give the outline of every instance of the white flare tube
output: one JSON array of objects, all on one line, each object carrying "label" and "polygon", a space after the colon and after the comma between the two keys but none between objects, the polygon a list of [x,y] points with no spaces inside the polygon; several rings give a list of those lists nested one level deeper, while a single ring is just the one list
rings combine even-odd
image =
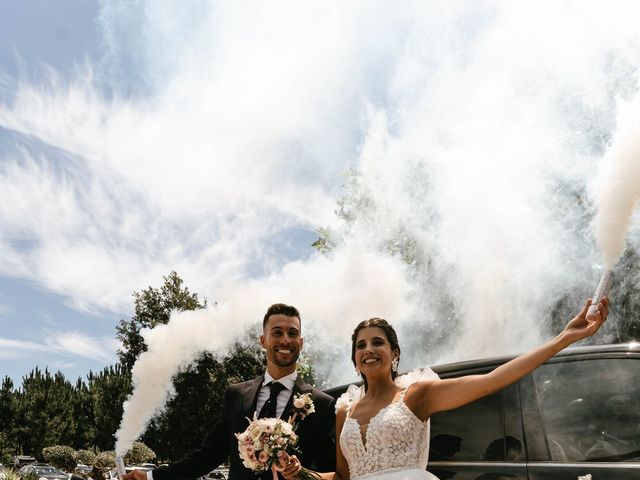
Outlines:
[{"label": "white flare tube", "polygon": [[125,474],[126,473],[124,461],[122,456],[116,456],[115,458],[115,462],[118,475],[118,478],[121,479]]},{"label": "white flare tube", "polygon": [[593,296],[592,303],[588,310],[587,315],[587,320],[594,320],[597,310],[597,306],[601,299],[608,294],[613,282],[613,272],[610,270],[605,270],[602,275]]}]

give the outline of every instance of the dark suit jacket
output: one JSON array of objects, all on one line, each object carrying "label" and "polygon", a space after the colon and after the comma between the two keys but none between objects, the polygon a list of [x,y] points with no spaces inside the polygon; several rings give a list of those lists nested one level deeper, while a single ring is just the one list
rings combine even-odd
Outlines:
[{"label": "dark suit jacket", "polygon": [[[230,462],[230,480],[253,480],[260,477],[244,467],[238,453],[236,433],[241,433],[246,429],[256,409],[257,396],[265,377],[261,377],[245,382],[228,386],[224,394],[223,411],[212,432],[207,435],[200,448],[166,467],[161,467],[153,471],[153,480],[193,480],[207,473],[223,463],[229,458]],[[323,471],[335,471],[335,439],[334,428],[335,420],[334,399],[328,395],[311,387],[298,376],[292,394],[310,393],[315,406],[315,412],[299,422],[296,433],[299,437],[300,460],[305,467]],[[293,394],[287,404],[281,418],[288,419],[293,411]],[[261,476],[267,480],[272,478],[271,471]]]}]

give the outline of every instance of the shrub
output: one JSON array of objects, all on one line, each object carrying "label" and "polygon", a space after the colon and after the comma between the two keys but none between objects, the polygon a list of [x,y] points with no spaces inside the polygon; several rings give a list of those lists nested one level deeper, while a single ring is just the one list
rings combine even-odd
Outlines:
[{"label": "shrub", "polygon": [[125,464],[132,465],[144,463],[153,461],[156,459],[156,455],[154,451],[142,442],[134,442],[132,447],[127,453],[124,457]]},{"label": "shrub", "polygon": [[65,471],[72,472],[77,464],[76,459],[76,453],[74,449],[68,446],[56,445],[49,447],[45,447],[42,451],[42,455],[46,462],[57,468]]},{"label": "shrub", "polygon": [[107,471],[115,467],[115,451],[105,451],[97,454],[92,464],[97,473],[91,476],[94,478],[102,478]]},{"label": "shrub", "polygon": [[90,450],[83,449],[76,451],[76,459],[77,463],[88,465],[93,465],[96,458],[96,453]]}]

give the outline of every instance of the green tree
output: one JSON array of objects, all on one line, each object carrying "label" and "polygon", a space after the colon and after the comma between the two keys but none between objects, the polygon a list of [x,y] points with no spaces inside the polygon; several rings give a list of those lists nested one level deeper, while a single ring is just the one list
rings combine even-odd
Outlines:
[{"label": "green tree", "polygon": [[76,427],[72,445],[76,448],[84,448],[95,444],[95,424],[94,420],[92,396],[87,384],[79,377],[74,388],[73,403],[72,401],[73,416],[76,422]]},{"label": "green tree", "polygon": [[123,366],[117,365],[107,367],[98,373],[90,372],[88,378],[89,390],[91,397],[91,406],[94,418],[94,438],[95,446],[102,450],[113,449],[114,441],[114,435],[121,421],[123,410],[123,403],[131,392],[131,378]]},{"label": "green tree", "polygon": [[14,384],[10,377],[6,376],[3,380],[0,389],[0,463],[5,464],[9,462],[11,456],[18,451],[18,446],[15,441],[15,433],[17,409],[17,395],[14,389]]},{"label": "green tree", "polygon": [[179,458],[200,445],[207,433],[211,431],[221,412],[222,402],[224,391],[229,384],[250,379],[260,375],[264,369],[263,354],[258,345],[257,338],[249,335],[245,340],[234,345],[227,356],[221,358],[209,352],[203,352],[197,361],[183,369],[174,379],[175,396],[168,402],[164,412],[153,419],[143,438],[146,443],[153,447],[160,458]]},{"label": "green tree", "polygon": [[37,366],[29,375],[23,378],[22,391],[18,401],[18,407],[21,411],[21,422],[18,433],[22,441],[20,449],[38,457],[43,448],[50,445],[71,443],[75,430],[75,423],[72,406],[73,388],[60,371],[53,375],[46,369],[43,373]]},{"label": "green tree", "polygon": [[183,280],[173,271],[167,276],[163,278],[165,283],[159,288],[150,287],[140,292],[134,292],[134,316],[129,320],[121,320],[116,328],[118,340],[122,343],[124,349],[118,350],[119,361],[124,365],[129,372],[140,354],[147,349],[140,332],[142,328],[152,328],[160,324],[168,323],[172,311],[194,310],[206,307],[206,299],[201,302],[197,294],[189,292],[188,288],[183,287]]}]

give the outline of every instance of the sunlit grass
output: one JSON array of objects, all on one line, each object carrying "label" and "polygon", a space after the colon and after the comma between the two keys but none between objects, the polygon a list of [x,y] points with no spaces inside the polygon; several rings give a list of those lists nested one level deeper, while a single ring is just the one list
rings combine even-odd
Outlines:
[{"label": "sunlit grass", "polygon": [[4,480],[20,480],[20,477],[15,469],[5,467],[3,474],[4,474]]}]

